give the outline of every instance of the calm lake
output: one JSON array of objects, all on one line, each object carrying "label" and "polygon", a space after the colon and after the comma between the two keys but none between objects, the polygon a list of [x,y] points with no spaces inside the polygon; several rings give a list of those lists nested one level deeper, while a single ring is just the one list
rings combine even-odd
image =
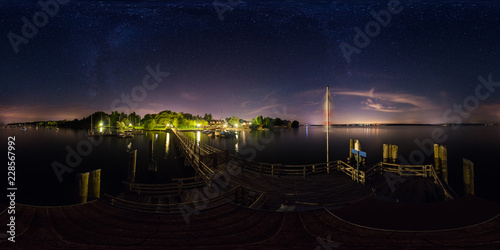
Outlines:
[{"label": "calm lake", "polygon": [[[74,174],[95,169],[102,169],[101,178],[101,192],[116,195],[123,189],[122,182],[127,177],[128,151],[138,149],[136,183],[155,183],[168,182],[171,178],[192,176],[194,172],[191,167],[184,167],[173,142],[173,135],[167,132],[150,132],[130,138],[104,137],[93,145],[84,132],[68,129],[57,130],[45,128],[31,128],[24,132],[17,129],[0,129],[1,138],[5,141],[0,149],[7,154],[7,136],[15,136],[17,202],[26,204],[49,205],[71,204],[75,202],[76,183]],[[449,184],[459,194],[463,194],[462,175],[462,158],[471,159],[475,164],[475,172],[476,196],[500,202],[500,196],[495,190],[500,168],[496,150],[500,149],[500,127],[469,127],[395,126],[387,127],[334,127],[330,129],[330,160],[347,159],[349,151],[349,139],[359,139],[363,150],[367,152],[367,164],[375,164],[382,160],[382,143],[399,145],[399,154],[411,163],[433,164],[433,153],[429,150],[432,146],[422,142],[429,142],[437,128],[442,132],[443,145],[448,147]],[[272,131],[240,132],[236,138],[212,138],[200,132],[186,132],[186,134],[202,142],[255,161],[286,164],[305,164],[326,162],[326,127],[302,127],[295,129],[284,129]],[[77,154],[79,146],[82,153],[80,162],[69,156],[70,163],[77,163],[72,172],[63,174],[61,183],[51,165],[55,162],[68,166],[66,160],[68,153],[74,150]],[[149,154],[149,139],[154,139],[154,158],[158,165],[158,173],[148,172]],[[88,150],[84,145],[92,145]],[[420,160],[419,155],[426,158]]]}]

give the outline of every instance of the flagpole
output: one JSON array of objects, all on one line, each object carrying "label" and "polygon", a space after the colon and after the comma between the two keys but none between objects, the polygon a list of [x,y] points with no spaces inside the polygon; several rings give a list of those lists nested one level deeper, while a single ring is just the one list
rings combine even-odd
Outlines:
[{"label": "flagpole", "polygon": [[327,137],[326,135],[327,143],[327,166],[329,166],[329,112],[330,112],[329,108],[330,104],[329,95],[329,86],[327,86],[327,91],[326,95],[327,103],[327,125]]}]

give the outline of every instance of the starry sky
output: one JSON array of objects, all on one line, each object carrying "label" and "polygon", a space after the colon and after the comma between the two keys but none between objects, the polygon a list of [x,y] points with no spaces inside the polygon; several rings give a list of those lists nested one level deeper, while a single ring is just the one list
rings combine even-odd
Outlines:
[{"label": "starry sky", "polygon": [[42,0],[47,6],[43,7],[36,1],[7,0],[0,2],[0,123],[42,120],[80,119],[96,111],[110,112],[114,110],[144,114],[170,110],[195,114],[212,113],[215,118],[235,116],[248,120],[259,115],[298,121],[302,124],[323,124],[326,86],[330,86],[332,101],[332,123],[442,123],[447,122],[500,123],[500,85],[500,35],[500,1],[419,1],[415,0],[359,1],[264,1],[260,0],[172,1],[118,1]]}]

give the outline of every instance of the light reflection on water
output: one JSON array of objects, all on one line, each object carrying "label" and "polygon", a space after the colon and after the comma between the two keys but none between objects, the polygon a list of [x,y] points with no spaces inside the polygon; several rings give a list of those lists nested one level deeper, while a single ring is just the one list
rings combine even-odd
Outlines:
[{"label": "light reflection on water", "polygon": [[[81,157],[81,162],[74,167],[71,172],[64,173],[62,183],[59,182],[52,166],[53,161],[67,166],[68,149],[78,152],[78,144],[82,142],[88,143],[93,137],[87,137],[86,131],[82,131],[62,128],[58,130],[41,127],[39,129],[29,128],[24,132],[19,129],[0,129],[0,136],[5,139],[9,136],[16,136],[16,179],[18,188],[17,202],[26,204],[45,205],[60,205],[75,203],[76,181],[75,177],[77,173],[87,172],[96,169],[101,169],[101,191],[115,196],[124,189],[122,183],[127,177],[129,152],[137,149],[137,159],[136,182],[141,183],[166,183],[172,178],[194,176],[193,168],[183,166],[183,162],[170,138],[170,133],[162,132],[147,132],[143,135],[136,134],[134,138],[119,138],[115,136],[105,136],[100,139],[94,138],[102,143],[93,145],[89,153]],[[149,160],[149,142],[152,138],[154,142],[154,158],[158,165],[158,172],[154,173],[148,170]],[[6,152],[7,148],[0,144],[0,150]],[[74,162],[74,156],[70,157]]]},{"label": "light reflection on water", "polygon": [[[16,135],[16,180],[20,188],[18,198],[20,203],[44,205],[69,204],[75,190],[75,174],[101,168],[102,172],[102,191],[113,194],[122,190],[122,181],[127,178],[128,158],[128,151],[138,149],[136,181],[141,182],[159,183],[168,181],[172,177],[190,177],[194,172],[193,168],[182,166],[183,161],[170,137],[170,133],[162,132],[147,132],[143,135],[137,135],[133,138],[102,137],[102,144],[92,147],[92,151],[88,156],[82,157],[81,163],[70,173],[65,173],[63,183],[59,183],[50,163],[55,161],[65,164],[65,159],[68,153],[66,146],[75,149],[80,141],[89,139],[84,131],[65,129],[58,130],[42,128],[23,131],[0,128],[0,135],[4,138]],[[419,145],[414,142],[431,138],[434,128],[444,129],[447,140],[443,143],[448,149],[450,184],[459,194],[462,190],[462,158],[470,159],[475,163],[476,195],[500,202],[500,197],[495,192],[496,176],[500,176],[500,166],[496,156],[500,147],[500,127],[462,127],[455,129],[448,127],[420,127],[404,126],[400,127],[334,127],[330,129],[330,160],[346,159],[349,152],[349,139],[359,139],[363,150],[367,152],[369,165],[382,160],[382,143],[398,145],[402,156],[407,158],[413,150],[428,149],[431,145]],[[203,133],[186,133],[199,142],[208,144],[233,154],[238,154],[244,158],[248,158],[250,149],[255,150],[255,161],[288,164],[308,164],[326,161],[326,127],[312,127],[285,129],[276,131],[240,132],[236,138],[212,138]],[[154,174],[148,171],[149,155],[149,142],[154,139],[154,157],[158,164],[158,172]],[[8,151],[4,142],[0,147],[3,152]],[[432,154],[424,163],[433,163]]]}]

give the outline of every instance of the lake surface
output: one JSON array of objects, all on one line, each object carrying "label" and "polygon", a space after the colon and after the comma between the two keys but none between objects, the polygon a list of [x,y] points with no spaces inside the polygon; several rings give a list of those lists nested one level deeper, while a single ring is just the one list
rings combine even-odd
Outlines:
[{"label": "lake surface", "polygon": [[[137,135],[133,138],[120,138],[113,136],[103,137],[99,144],[99,137],[95,137],[96,146],[91,143],[92,137],[87,137],[86,132],[69,129],[62,129],[58,130],[45,128],[31,128],[24,132],[19,129],[0,129],[1,138],[5,141],[0,148],[1,152],[7,153],[7,136],[16,136],[16,170],[17,202],[26,204],[49,205],[70,204],[75,202],[77,189],[75,177],[77,173],[87,172],[96,169],[101,169],[101,192],[116,195],[123,189],[122,181],[126,180],[128,172],[128,159],[130,150],[138,149],[137,158],[136,183],[155,183],[168,182],[172,178],[194,176],[194,170],[190,167],[183,167],[182,162],[174,145],[172,135],[166,132],[148,132],[143,135]],[[157,163],[158,169],[157,173],[148,171],[148,166],[150,161],[148,141],[154,139],[154,158]],[[64,173],[60,182],[52,166],[55,161],[73,169],[72,173]],[[76,152],[81,158],[81,162],[73,167],[69,165],[66,159],[70,151]],[[74,157],[70,157],[70,162],[77,162]],[[93,145],[88,150],[84,145]]]},{"label": "lake surface", "polygon": [[[192,176],[194,172],[191,167],[185,167],[173,142],[173,135],[168,132],[149,132],[144,135],[137,135],[133,138],[103,137],[99,145],[93,145],[84,132],[68,129],[57,130],[45,128],[31,128],[24,132],[17,129],[0,129],[0,135],[4,141],[0,147],[1,152],[7,153],[7,136],[16,136],[16,170],[17,202],[26,204],[49,205],[71,204],[75,202],[76,185],[75,174],[101,168],[101,192],[116,195],[123,189],[122,182],[127,178],[128,160],[128,151],[138,149],[136,182],[145,183],[155,183],[168,182],[171,178]],[[475,173],[476,195],[491,200],[500,202],[500,195],[495,192],[497,179],[500,174],[500,166],[497,155],[500,148],[500,127],[443,127],[409,126],[391,127],[334,127],[330,129],[330,160],[347,159],[349,151],[349,139],[359,139],[363,150],[367,152],[367,164],[374,164],[382,160],[382,143],[399,145],[399,154],[411,162],[433,163],[433,154],[426,155],[426,148],[421,149],[414,141],[431,140],[434,129],[441,129],[446,139],[442,144],[448,147],[449,183],[458,194],[463,194],[462,175],[462,158],[467,158],[475,162]],[[202,142],[245,158],[263,162],[287,164],[306,164],[326,162],[326,127],[301,127],[297,129],[285,129],[273,131],[240,132],[237,138],[212,138],[203,133],[193,132],[185,132],[190,136]],[[74,150],[78,154],[78,146],[84,154],[81,158],[81,162],[74,167],[72,172],[63,174],[61,183],[51,166],[55,161],[68,166],[66,159],[69,151]],[[149,142],[154,139],[154,158],[158,165],[158,173],[148,172],[149,154]],[[421,151],[417,154],[427,156],[421,160],[416,157],[412,162],[409,157],[413,150]],[[92,145],[88,150],[84,145]],[[6,178],[6,164],[4,173]]]}]

